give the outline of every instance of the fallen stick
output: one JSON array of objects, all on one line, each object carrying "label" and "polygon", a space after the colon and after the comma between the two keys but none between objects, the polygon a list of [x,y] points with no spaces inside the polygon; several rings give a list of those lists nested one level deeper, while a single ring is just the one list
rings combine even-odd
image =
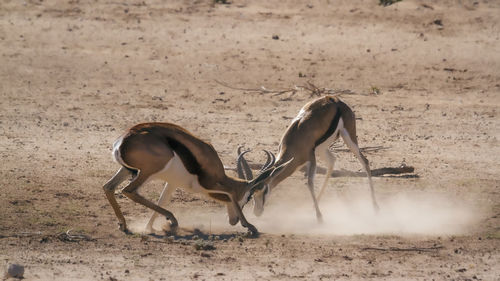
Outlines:
[{"label": "fallen stick", "polygon": [[[399,167],[388,167],[373,169],[371,171],[373,177],[379,177],[387,175],[394,175],[409,174],[414,172],[414,167],[410,166],[403,165]],[[344,170],[334,170],[331,175],[331,177],[363,177],[367,176],[365,172],[359,172]],[[249,163],[250,168],[254,170],[260,170],[261,165],[253,163]],[[317,167],[316,172],[319,174],[326,174],[326,169],[321,167]],[[226,170],[231,170],[236,171],[236,167],[225,167]],[[306,172],[306,168],[304,165],[299,171]],[[418,175],[408,175],[408,177],[418,177]]]},{"label": "fallen stick", "polygon": [[251,92],[263,94],[273,94],[273,96],[278,96],[286,93],[290,93],[289,98],[294,95],[299,91],[305,91],[309,92],[310,96],[333,95],[339,96],[342,95],[355,95],[358,94],[350,90],[342,89],[336,89],[322,88],[315,86],[312,82],[308,81],[306,85],[294,85],[293,87],[284,89],[268,89],[262,85],[260,88],[243,88],[232,86],[225,82],[217,80],[213,80],[217,83],[223,86],[234,90],[238,90],[247,92]]},{"label": "fallen stick", "polygon": [[445,247],[443,246],[436,246],[432,247],[421,247],[403,248],[391,247],[387,248],[383,248],[367,247],[361,249],[365,251],[367,250],[384,251],[411,251],[426,252],[430,252],[442,249]]},{"label": "fallen stick", "polygon": [[[414,167],[405,165],[398,167],[386,167],[374,169],[370,170],[373,177],[378,177],[386,175],[395,175],[413,173],[414,171]],[[365,177],[367,173],[363,172],[357,172],[345,170],[337,170],[332,172],[331,177]],[[326,174],[326,169],[321,167],[317,167],[317,173],[322,174]],[[307,168],[302,166],[301,171],[305,172]]]},{"label": "fallen stick", "polygon": [[71,233],[72,229],[70,229],[65,232],[63,232],[53,235],[46,235],[41,232],[23,232],[15,234],[5,235],[0,234],[0,239],[7,238],[13,238],[36,237],[41,237],[45,240],[49,238],[54,237],[62,241],[70,242],[85,241],[94,241],[95,239],[87,235],[83,234],[73,234]]},{"label": "fallen stick", "polygon": [[[386,150],[390,148],[391,147],[377,146],[370,146],[366,147],[360,148],[360,151],[364,153],[372,153],[377,152],[381,150]],[[332,147],[334,152],[343,152],[347,153],[351,152],[349,149],[345,148],[339,148],[342,146],[336,146],[334,145],[330,147]]]}]

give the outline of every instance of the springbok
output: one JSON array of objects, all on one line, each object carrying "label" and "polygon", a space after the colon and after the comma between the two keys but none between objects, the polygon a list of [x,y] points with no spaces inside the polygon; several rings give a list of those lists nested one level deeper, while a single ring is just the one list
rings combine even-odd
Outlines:
[{"label": "springbok", "polygon": [[[157,205],[164,208],[171,199],[172,194],[176,187],[172,183],[166,182],[165,186],[161,193],[160,198]],[[274,155],[268,151],[264,150],[267,156],[266,163],[261,167],[260,172],[263,172],[274,164]],[[159,213],[154,211],[145,227],[147,233],[153,233],[153,225],[159,214]],[[242,161],[246,161],[242,156],[251,151],[247,150],[248,151],[241,151],[242,147],[239,147],[238,150],[239,155],[237,159],[237,167],[242,167],[237,169],[239,171],[243,169],[243,165]],[[230,219],[231,225],[235,224],[234,219],[237,219],[236,214],[234,214],[232,206],[228,203],[227,208]],[[243,175],[239,175],[239,178],[242,179],[253,180],[253,175],[250,177],[246,177]],[[245,165],[248,166],[248,164]]]},{"label": "springbok", "polygon": [[[270,176],[268,183],[254,194],[254,214],[259,217],[263,212],[266,200],[271,190],[305,163],[307,164],[308,187],[312,197],[318,221],[322,222],[322,215],[318,206],[319,201],[326,187],[335,162],[335,156],[329,150],[330,145],[341,136],[345,143],[354,154],[360,162],[367,175],[371,192],[371,197],[375,212],[379,209],[376,199],[368,160],[361,152],[358,146],[356,131],[355,116],[352,110],[335,96],[325,96],[312,101],[303,106],[298,115],[294,118],[282,137],[279,147],[279,153],[275,162],[270,166],[285,166],[281,172]],[[314,187],[314,178],[316,171],[316,156],[327,163],[327,172],[318,197],[315,196]],[[251,171],[245,159],[241,153],[241,166],[238,166],[238,175],[242,178],[247,179],[252,178]]]},{"label": "springbok", "polygon": [[[243,180],[226,175],[221,160],[212,146],[196,137],[182,127],[169,123],[143,123],[132,127],[114,143],[112,153],[116,161],[122,166],[110,180],[103,186],[106,196],[114,211],[119,221],[120,230],[129,233],[125,219],[115,198],[114,191],[118,185],[131,176],[132,178],[129,184],[123,188],[122,193],[134,201],[147,207],[164,216],[169,220],[172,231],[177,228],[178,222],[172,213],[163,208],[175,188],[179,187],[191,192],[204,194],[211,198],[226,204],[229,216],[229,223],[234,226],[238,221],[254,235],[258,234],[257,229],[247,221],[241,210],[257,189],[264,187],[270,177],[280,172],[284,166],[274,166],[262,171],[259,176],[252,180]],[[138,194],[138,190],[146,181],[160,179],[166,181],[168,186],[162,193],[158,205]]]}]

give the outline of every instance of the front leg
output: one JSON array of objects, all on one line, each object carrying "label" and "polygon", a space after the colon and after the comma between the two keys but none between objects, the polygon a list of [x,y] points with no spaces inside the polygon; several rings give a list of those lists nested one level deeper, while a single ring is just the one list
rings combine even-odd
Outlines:
[{"label": "front leg", "polygon": [[[157,205],[163,208],[165,208],[168,202],[170,201],[175,188],[174,186],[170,186],[166,183],[158,201]],[[152,215],[145,228],[147,233],[153,233],[153,225],[156,218],[158,217],[159,213],[155,211],[154,211]]]},{"label": "front leg", "polygon": [[241,222],[241,224],[242,226],[247,228],[253,237],[258,237],[259,233],[257,229],[251,224],[247,221],[243,213],[241,208],[233,196],[230,196],[230,197],[233,207],[237,214]]}]

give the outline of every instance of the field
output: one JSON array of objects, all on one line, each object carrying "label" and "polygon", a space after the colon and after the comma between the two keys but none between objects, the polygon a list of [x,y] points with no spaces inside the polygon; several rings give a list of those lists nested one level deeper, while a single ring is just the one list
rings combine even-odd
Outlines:
[{"label": "field", "polygon": [[[0,11],[0,275],[12,262],[25,266],[25,280],[485,280],[500,280],[500,3],[496,1],[406,0],[384,7],[375,0],[247,1],[225,1],[1,0]],[[358,139],[373,169],[396,168],[403,164],[415,168],[413,173],[374,177],[374,183],[381,211],[375,215],[368,200],[369,188],[365,177],[333,177],[320,206],[326,221],[318,225],[303,173],[297,172],[274,189],[263,217],[253,216],[251,202],[244,209],[247,219],[261,231],[259,238],[246,237],[244,227],[228,225],[226,207],[203,197],[178,190],[168,207],[177,217],[182,230],[176,237],[163,233],[164,219],[156,221],[154,236],[142,233],[151,211],[116,192],[118,200],[134,233],[128,236],[119,231],[116,218],[101,187],[120,167],[111,158],[112,143],[128,128],[139,122],[163,121],[177,123],[214,146],[226,167],[234,167],[238,145],[254,149],[247,157],[254,163],[264,163],[263,148],[277,153],[280,136],[304,104],[318,96],[302,87],[312,84],[338,94],[356,113]],[[338,141],[336,170],[362,171],[357,159]],[[151,182],[142,187],[141,194],[156,201],[164,183]],[[316,176],[316,187],[321,185],[324,175]]]}]

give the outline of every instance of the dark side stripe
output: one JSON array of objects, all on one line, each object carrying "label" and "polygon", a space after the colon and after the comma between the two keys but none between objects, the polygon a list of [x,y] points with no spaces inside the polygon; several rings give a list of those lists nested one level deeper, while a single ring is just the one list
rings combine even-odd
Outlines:
[{"label": "dark side stripe", "polygon": [[132,175],[134,177],[137,175],[138,171],[138,169],[134,169],[124,166],[123,167],[129,171]]},{"label": "dark side stripe", "polygon": [[338,125],[341,115],[340,109],[338,107],[335,115],[328,129],[324,135],[315,142],[315,147],[326,141],[335,131],[337,129]]},{"label": "dark side stripe", "polygon": [[201,169],[200,165],[189,149],[179,142],[174,139],[168,138],[170,139],[167,139],[168,144],[172,149],[181,159],[187,171],[191,174],[200,175]]}]

